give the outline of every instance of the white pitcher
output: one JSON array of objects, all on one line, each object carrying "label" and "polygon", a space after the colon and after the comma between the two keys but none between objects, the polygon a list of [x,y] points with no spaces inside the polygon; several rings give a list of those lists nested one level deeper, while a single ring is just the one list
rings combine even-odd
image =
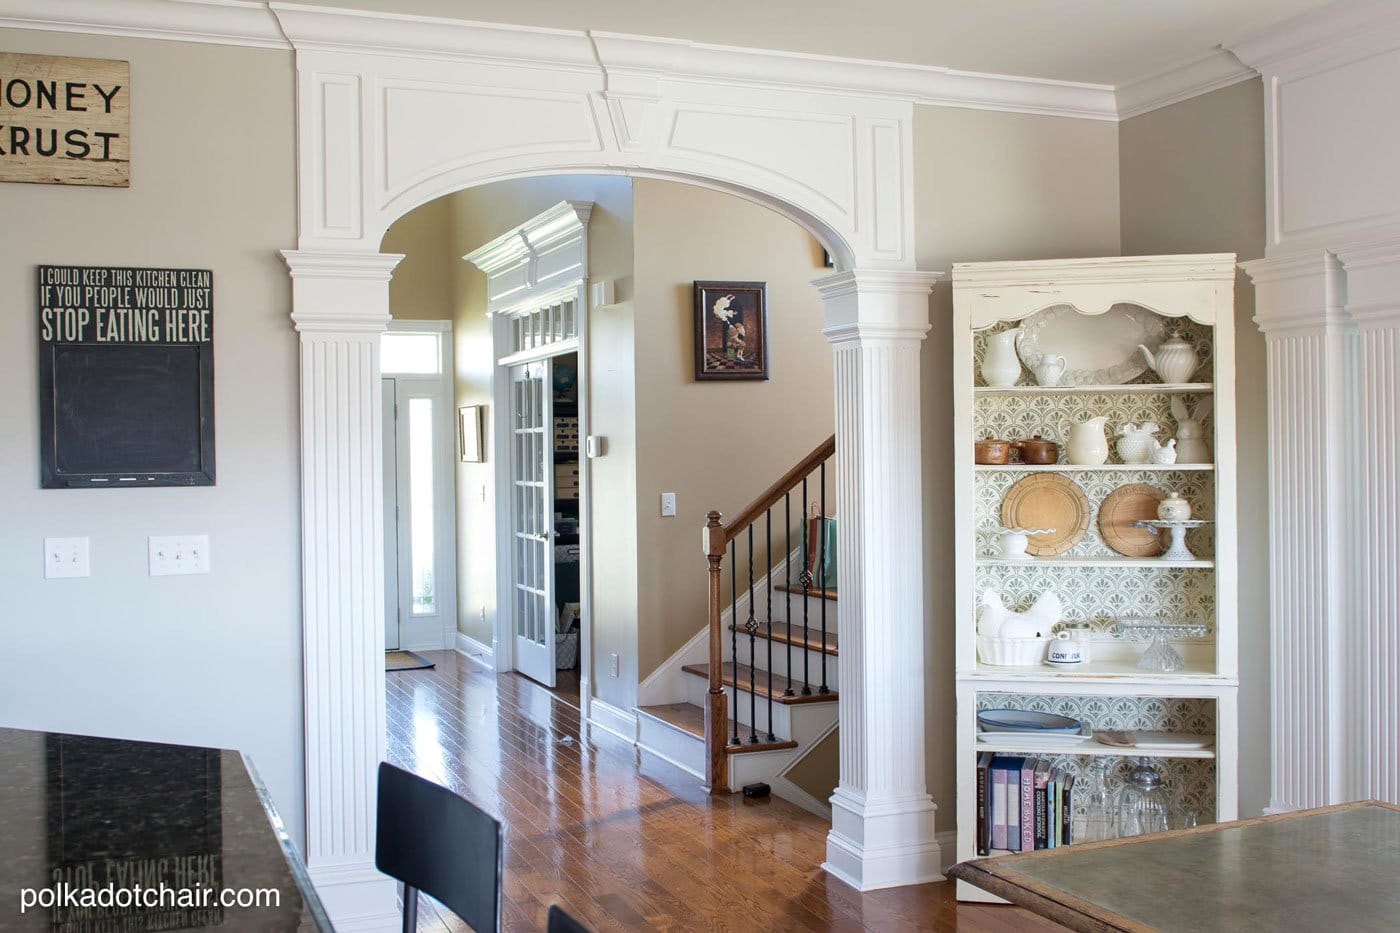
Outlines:
[{"label": "white pitcher", "polygon": [[985,354],[981,367],[981,375],[988,386],[997,387],[1007,387],[1015,385],[1021,374],[1021,362],[1016,352],[1015,341],[1021,332],[1020,328],[1015,328],[987,337]]},{"label": "white pitcher", "polygon": [[1106,416],[1095,416],[1082,421],[1070,424],[1067,449],[1069,462],[1076,465],[1100,465],[1107,461],[1109,453],[1109,446],[1105,431]]}]

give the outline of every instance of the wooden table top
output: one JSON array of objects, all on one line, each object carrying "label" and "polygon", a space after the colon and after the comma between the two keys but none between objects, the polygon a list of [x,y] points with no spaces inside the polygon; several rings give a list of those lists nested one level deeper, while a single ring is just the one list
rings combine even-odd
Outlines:
[{"label": "wooden table top", "polygon": [[1106,931],[1372,930],[1400,928],[1400,807],[1379,801],[1365,801],[1139,837],[968,861],[955,866],[949,874],[1075,930],[1102,933]]}]

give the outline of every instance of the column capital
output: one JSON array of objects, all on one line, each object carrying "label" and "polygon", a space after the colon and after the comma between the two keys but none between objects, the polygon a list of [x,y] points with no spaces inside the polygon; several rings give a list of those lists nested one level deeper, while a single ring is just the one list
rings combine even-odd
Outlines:
[{"label": "column capital", "polygon": [[389,318],[387,292],[392,273],[405,255],[351,251],[306,250],[282,250],[281,255],[288,267],[293,283],[293,322],[299,332],[378,333],[385,331]]},{"label": "column capital", "polygon": [[1347,311],[1360,330],[1400,328],[1400,235],[1339,247],[1335,251],[1346,273]]},{"label": "column capital", "polygon": [[889,340],[896,339],[922,340],[930,328],[928,297],[934,285],[945,273],[908,270],[873,269],[853,269],[816,278],[813,282],[825,304],[825,332],[831,342],[843,342],[868,338]]},{"label": "column capital", "polygon": [[1257,295],[1255,322],[1265,335],[1304,330],[1319,330],[1350,326],[1352,322],[1346,308],[1346,280],[1343,265],[1335,254],[1327,250],[1318,249],[1263,258],[1238,263],[1255,284]]}]

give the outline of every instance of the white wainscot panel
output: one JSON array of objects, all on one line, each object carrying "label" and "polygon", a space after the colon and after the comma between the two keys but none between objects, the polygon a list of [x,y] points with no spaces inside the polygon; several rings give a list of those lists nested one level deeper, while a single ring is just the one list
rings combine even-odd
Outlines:
[{"label": "white wainscot panel", "polygon": [[[853,120],[848,116],[817,114],[794,115],[790,112],[723,112],[683,106],[676,110],[668,144],[674,153],[749,165],[764,175],[793,183],[849,218],[854,210],[855,141]],[[759,190],[772,186],[757,184]]]},{"label": "white wainscot panel", "polygon": [[502,92],[478,87],[398,83],[382,86],[383,170],[380,193],[384,202],[439,170],[520,154],[554,151],[601,151],[602,145],[587,94],[537,91]]},{"label": "white wainscot panel", "polygon": [[1293,78],[1281,78],[1278,90],[1279,155],[1281,209],[1278,224],[1281,241],[1339,226],[1343,228],[1400,219],[1400,174],[1394,169],[1400,161],[1400,122],[1392,118],[1396,88],[1400,86],[1400,49],[1344,65]]}]

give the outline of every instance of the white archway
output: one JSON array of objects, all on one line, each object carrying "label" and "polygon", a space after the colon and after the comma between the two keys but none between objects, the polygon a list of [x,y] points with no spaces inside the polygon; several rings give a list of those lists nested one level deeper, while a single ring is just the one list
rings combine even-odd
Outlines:
[{"label": "white archway", "polygon": [[307,863],[338,928],[388,929],[396,919],[393,884],[373,869],[374,771],[384,752],[383,597],[378,337],[389,321],[388,282],[400,257],[377,252],[388,225],[417,205],[463,188],[512,177],[578,172],[644,175],[718,188],[772,208],[815,232],[844,270],[818,280],[835,367],[838,513],[842,516],[842,591],[837,624],[842,647],[841,769],[825,868],[861,889],[936,880],[941,862],[925,780],[919,346],[928,329],[928,292],[937,275],[913,270],[911,103],[872,92],[834,66],[794,87],[788,59],[659,40],[355,14],[272,5],[298,52],[299,249],[284,253],[293,278],[293,318],[301,339]]}]

